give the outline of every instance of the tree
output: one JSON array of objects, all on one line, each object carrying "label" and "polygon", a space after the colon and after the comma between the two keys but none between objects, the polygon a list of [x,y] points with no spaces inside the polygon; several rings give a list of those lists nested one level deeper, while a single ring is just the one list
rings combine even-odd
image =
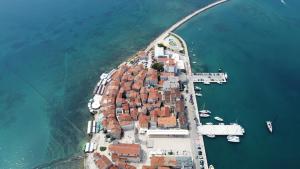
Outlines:
[{"label": "tree", "polygon": [[102,147],[101,145],[100,150],[100,151],[104,151],[108,148],[105,147]]},{"label": "tree", "polygon": [[151,67],[156,70],[160,72],[163,72],[164,70],[164,65],[161,63],[154,63],[154,65],[153,63]]}]

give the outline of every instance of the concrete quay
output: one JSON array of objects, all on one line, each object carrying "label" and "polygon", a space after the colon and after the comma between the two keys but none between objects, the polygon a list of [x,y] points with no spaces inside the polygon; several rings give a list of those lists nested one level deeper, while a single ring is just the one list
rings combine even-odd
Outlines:
[{"label": "concrete quay", "polygon": [[194,74],[193,74],[192,78],[193,82],[195,82],[207,84],[216,83],[220,84],[228,82],[227,81],[227,73],[196,73]]},{"label": "concrete quay", "polygon": [[202,135],[215,135],[224,136],[229,135],[242,136],[244,134],[244,130],[240,125],[236,124],[231,124],[233,125],[200,125],[198,128],[198,132]]}]

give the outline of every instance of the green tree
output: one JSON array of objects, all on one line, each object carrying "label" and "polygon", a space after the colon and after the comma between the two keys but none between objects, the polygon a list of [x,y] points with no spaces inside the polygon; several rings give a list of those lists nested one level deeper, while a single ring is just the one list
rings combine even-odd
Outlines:
[{"label": "green tree", "polygon": [[108,148],[105,147],[102,147],[101,145],[100,150],[100,151],[104,151]]},{"label": "green tree", "polygon": [[156,70],[162,72],[164,71],[164,65],[161,63],[154,63],[154,65],[153,63],[151,67]]}]

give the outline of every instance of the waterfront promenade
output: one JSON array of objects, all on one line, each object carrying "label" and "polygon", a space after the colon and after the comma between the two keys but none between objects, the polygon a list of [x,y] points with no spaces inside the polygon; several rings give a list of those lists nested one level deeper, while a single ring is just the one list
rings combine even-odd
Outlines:
[{"label": "waterfront promenade", "polygon": [[[188,81],[187,88],[189,92],[187,97],[188,99],[191,95],[192,97],[192,103],[186,101],[186,105],[188,109],[188,116],[190,129],[190,133],[191,141],[192,145],[197,145],[197,142],[198,143],[201,149],[204,163],[204,169],[208,169],[208,164],[207,159],[204,142],[203,135],[199,135],[198,133],[197,126],[201,124],[199,114],[196,96],[195,95],[194,84],[192,79],[193,75],[191,67],[187,45],[186,43],[181,37],[174,33],[170,33],[173,35],[177,37],[182,43],[184,47],[185,59],[186,59],[185,64],[187,76]],[[196,158],[195,158],[198,154],[197,149],[199,148],[195,147],[193,148],[195,149],[192,148],[195,164],[196,169],[200,168],[200,160]]]}]

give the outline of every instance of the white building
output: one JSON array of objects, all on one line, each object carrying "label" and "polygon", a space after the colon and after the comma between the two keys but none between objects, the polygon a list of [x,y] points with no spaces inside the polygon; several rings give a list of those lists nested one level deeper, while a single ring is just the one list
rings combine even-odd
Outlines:
[{"label": "white building", "polygon": [[161,57],[165,57],[164,48],[162,47],[157,46],[159,45],[155,45],[154,50],[154,57],[156,58]]}]

